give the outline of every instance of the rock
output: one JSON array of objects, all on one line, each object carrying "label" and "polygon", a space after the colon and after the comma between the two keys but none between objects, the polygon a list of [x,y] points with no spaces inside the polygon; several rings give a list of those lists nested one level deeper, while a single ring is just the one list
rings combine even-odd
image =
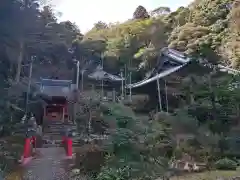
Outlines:
[{"label": "rock", "polygon": [[76,174],[80,174],[80,169],[74,169],[73,168],[72,173]]},{"label": "rock", "polygon": [[76,165],[74,164],[69,164],[69,167],[72,168]]},{"label": "rock", "polygon": [[[85,180],[89,179],[85,176],[81,175],[78,175],[74,177],[71,177],[71,180]],[[0,180],[1,180],[1,179],[0,178]]]},{"label": "rock", "polygon": [[15,160],[15,157],[9,155],[4,157],[7,159],[8,160]]},{"label": "rock", "polygon": [[240,180],[240,176],[236,177],[235,177],[230,180]]},{"label": "rock", "polygon": [[4,146],[2,145],[7,143],[7,141],[5,140],[0,140],[0,146]]},{"label": "rock", "polygon": [[23,147],[23,145],[19,144],[12,144],[12,147],[15,148],[19,148],[19,149]]},{"label": "rock", "polygon": [[227,179],[220,177],[220,178],[215,179],[217,180],[227,180]]}]

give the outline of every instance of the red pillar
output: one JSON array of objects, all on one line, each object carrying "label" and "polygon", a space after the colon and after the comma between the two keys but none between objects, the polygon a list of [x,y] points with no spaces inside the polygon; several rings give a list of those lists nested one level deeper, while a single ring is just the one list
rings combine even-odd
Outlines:
[{"label": "red pillar", "polygon": [[31,138],[26,138],[25,141],[24,149],[23,156],[24,158],[28,158],[31,157]]},{"label": "red pillar", "polygon": [[72,139],[71,138],[67,138],[66,142],[67,146],[67,150],[66,153],[67,157],[72,157]]}]

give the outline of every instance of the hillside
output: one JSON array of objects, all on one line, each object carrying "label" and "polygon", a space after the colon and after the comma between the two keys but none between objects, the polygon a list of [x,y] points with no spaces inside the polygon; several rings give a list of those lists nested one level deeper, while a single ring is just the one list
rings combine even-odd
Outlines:
[{"label": "hillside", "polygon": [[[159,7],[149,13],[143,6],[137,7],[131,18],[123,23],[107,24],[101,21],[97,22],[91,30],[84,35],[80,32],[82,28],[69,21],[59,22],[51,6],[40,0],[1,0],[0,5],[0,102],[0,136],[6,144],[11,144],[9,137],[22,145],[23,137],[19,140],[12,136],[14,129],[24,115],[26,106],[32,106],[26,103],[27,85],[30,79],[29,64],[33,63],[33,70],[32,79],[47,78],[71,79],[75,74],[76,60],[80,61],[80,69],[91,61],[97,64],[103,60],[104,70],[116,74],[125,69],[132,72],[132,81],[138,81],[145,73],[156,66],[158,54],[163,47],[169,47],[184,52],[193,59],[206,59],[206,65],[217,63],[240,70],[240,0],[196,0],[187,7],[180,7],[172,13],[168,7]],[[84,124],[108,124],[105,129],[110,137],[104,146],[104,166],[100,168],[101,164],[96,163],[98,168],[94,170],[95,179],[99,180],[134,179],[146,179],[153,180],[160,176],[164,176],[169,169],[169,163],[176,162],[184,158],[186,154],[196,161],[204,164],[208,170],[215,169],[232,169],[231,177],[235,175],[240,156],[239,152],[240,102],[239,76],[220,72],[216,69],[203,70],[198,63],[191,63],[198,66],[186,66],[185,70],[170,77],[164,82],[167,88],[162,88],[163,96],[169,107],[169,112],[157,112],[157,104],[152,103],[151,110],[148,106],[150,98],[145,94],[134,94],[131,101],[126,100],[120,103],[99,101],[99,97],[92,87],[90,95],[86,88],[74,111],[78,125]],[[0,172],[5,170],[7,160],[4,153],[13,150],[3,146],[4,151],[0,156]],[[15,162],[22,149],[18,148],[8,156]],[[92,127],[83,126],[83,130],[79,130],[79,134],[85,131],[90,131]],[[147,90],[156,91],[156,88],[147,86]],[[30,92],[30,102],[35,101]],[[90,97],[96,97],[97,101],[92,101]],[[81,167],[80,163],[76,163],[76,167]],[[98,122],[90,123],[93,119]],[[12,169],[7,167],[8,172]]]},{"label": "hillside", "polygon": [[[145,8],[137,8],[135,13],[139,16],[121,24],[112,24],[108,25],[103,22],[96,23],[92,30],[86,33],[83,39],[80,43],[80,47],[87,49],[93,49],[95,53],[104,54],[106,66],[115,67],[115,68],[131,62],[134,66],[138,66],[142,61],[146,61],[146,68],[152,68],[155,64],[154,58],[161,47],[168,46],[177,50],[183,51],[193,56],[199,56],[208,58],[209,61],[213,61],[217,59],[218,63],[235,68],[239,67],[240,53],[239,40],[239,1],[230,0],[209,0],[197,1],[197,0],[188,7],[180,7],[174,12],[169,12],[169,8],[161,7],[150,13],[154,16],[145,16],[144,12],[147,13]],[[136,58],[142,54],[144,50],[149,52],[138,58]]]}]

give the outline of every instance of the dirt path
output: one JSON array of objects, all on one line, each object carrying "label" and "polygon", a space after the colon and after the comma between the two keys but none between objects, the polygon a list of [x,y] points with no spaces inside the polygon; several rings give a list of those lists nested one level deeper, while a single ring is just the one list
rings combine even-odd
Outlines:
[{"label": "dirt path", "polygon": [[52,148],[41,148],[37,149],[37,154],[35,158],[26,165],[24,166],[18,171],[12,173],[5,179],[8,180],[60,180],[71,180],[70,176],[72,161],[65,158],[65,153],[63,148],[58,147],[54,147]]},{"label": "dirt path", "polygon": [[69,176],[71,160],[69,160],[65,159],[65,153],[63,148],[58,147],[55,147],[51,148],[44,148],[38,149],[39,151],[39,155],[34,159],[27,165],[26,164],[24,175],[24,180],[68,180]]}]

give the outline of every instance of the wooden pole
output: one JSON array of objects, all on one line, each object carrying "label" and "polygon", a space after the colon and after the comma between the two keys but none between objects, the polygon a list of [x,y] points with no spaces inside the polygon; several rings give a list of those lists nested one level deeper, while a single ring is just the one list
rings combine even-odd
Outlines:
[{"label": "wooden pole", "polygon": [[123,72],[121,70],[121,76],[122,80],[121,87],[121,100],[123,100],[124,96],[124,83],[123,76]]},{"label": "wooden pole", "polygon": [[[102,100],[104,97],[104,90],[103,85],[104,87],[104,82],[102,78],[101,83],[101,88]],[[101,54],[101,58],[102,72],[104,69],[104,58],[103,54]]]},{"label": "wooden pole", "polygon": [[124,72],[124,99],[126,97],[127,93],[125,88],[127,84],[127,66],[125,63]]},{"label": "wooden pole", "polygon": [[113,96],[112,94],[113,98],[113,102],[116,102],[116,95],[114,87],[113,89]]},{"label": "wooden pole", "polygon": [[165,84],[165,90],[166,104],[166,110],[168,113],[168,99],[167,86],[166,80],[164,80]]},{"label": "wooden pole", "polygon": [[[80,67],[80,63],[78,60],[76,65],[77,67],[76,81],[76,87],[78,90],[79,86],[79,75]],[[83,80],[83,77],[82,78]]]},{"label": "wooden pole", "polygon": [[162,110],[162,103],[161,98],[160,85],[159,79],[157,79],[157,85],[158,95],[159,107],[160,113]]},{"label": "wooden pole", "polygon": [[62,116],[62,122],[64,122],[65,118],[65,106],[63,106],[62,111],[63,111]]},{"label": "wooden pole", "polygon": [[130,84],[129,91],[129,100],[132,101],[132,89],[131,85],[132,81],[132,77],[130,76],[132,76],[132,72],[130,71],[129,84]]},{"label": "wooden pole", "polygon": [[31,57],[31,61],[29,70],[28,85],[27,89],[26,102],[25,114],[29,113],[28,112],[28,106],[29,104],[28,105],[29,101],[28,103],[29,99],[29,95],[31,90],[31,81],[32,75],[33,63],[34,59],[35,58]]}]

